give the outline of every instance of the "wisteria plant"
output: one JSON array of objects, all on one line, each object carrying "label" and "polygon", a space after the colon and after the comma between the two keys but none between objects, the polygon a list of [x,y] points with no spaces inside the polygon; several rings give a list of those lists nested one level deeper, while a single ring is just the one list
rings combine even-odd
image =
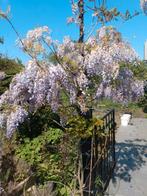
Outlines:
[{"label": "wisteria plant", "polygon": [[[1,127],[6,127],[7,131],[7,137],[11,137],[13,133],[22,122],[27,118],[28,114],[36,111],[37,109],[46,104],[50,104],[53,111],[58,111],[63,105],[61,98],[62,92],[67,98],[69,107],[75,107],[76,111],[81,115],[85,115],[90,107],[92,106],[93,101],[103,96],[119,101],[123,102],[139,99],[137,98],[143,94],[143,81],[135,80],[131,71],[126,68],[122,70],[119,66],[119,62],[129,63],[136,62],[138,59],[136,52],[131,48],[129,44],[122,40],[120,33],[115,28],[103,26],[97,31],[96,36],[90,36],[86,42],[75,42],[70,39],[70,37],[64,37],[63,44],[51,39],[50,29],[46,26],[37,28],[29,31],[24,39],[21,39],[10,20],[7,14],[1,11],[1,16],[6,19],[18,35],[18,43],[22,50],[28,54],[31,58],[24,70],[19,74],[16,75],[10,85],[9,90],[4,93],[0,98],[0,108],[1,106],[0,123]],[[50,62],[48,58],[51,52],[54,57],[55,63]],[[118,83],[114,85],[114,80],[119,81]],[[145,5],[142,3],[143,10]]]},{"label": "wisteria plant", "polygon": [[[81,172],[81,164],[78,151],[78,145],[81,137],[90,136],[92,127],[103,123],[97,119],[93,119],[87,123],[86,119],[89,109],[93,107],[93,103],[102,97],[106,97],[118,102],[124,103],[137,100],[144,92],[144,82],[135,78],[133,72],[128,66],[121,67],[119,63],[128,64],[130,63],[136,66],[139,58],[135,51],[131,47],[128,43],[123,40],[120,33],[113,27],[104,25],[119,16],[125,20],[137,15],[137,13],[131,16],[128,10],[125,14],[121,14],[116,8],[112,9],[108,9],[105,5],[104,1],[98,1],[100,5],[97,5],[95,0],[88,0],[94,5],[89,7],[83,0],[76,1],[72,0],[71,3],[72,7],[73,17],[68,18],[68,22],[74,22],[79,25],[80,34],[77,42],[72,40],[69,36],[64,37],[63,44],[53,40],[51,36],[51,30],[46,26],[36,28],[27,32],[26,38],[22,39],[10,20],[8,13],[9,9],[6,12],[0,11],[0,16],[7,21],[18,36],[17,43],[22,50],[30,56],[30,60],[22,71],[13,78],[9,88],[0,98],[0,127],[5,129],[7,138],[11,138],[13,134],[25,120],[29,121],[30,114],[34,114],[39,109],[49,104],[52,111],[58,113],[60,117],[60,121],[54,121],[60,129],[54,129],[43,126],[44,134],[32,139],[24,138],[23,143],[17,151],[20,157],[24,157],[34,167],[34,161],[38,168],[38,172],[42,171],[41,164],[47,161],[47,169],[43,169],[43,173],[39,174],[49,180],[52,175],[52,171],[48,162],[53,164],[53,168],[58,164],[57,170],[60,174],[59,168],[64,171],[59,159],[59,166],[56,158],[48,159],[43,159],[41,155],[46,156],[51,152],[48,149],[48,142],[53,136],[53,142],[60,131],[62,136],[58,138],[64,141],[59,146],[59,150],[63,156],[66,167],[67,155],[71,156],[72,168],[70,164],[68,171],[72,169],[72,173],[68,173],[70,177],[70,181],[73,176],[74,188],[76,187],[75,180],[77,181],[77,168],[72,167],[78,163],[79,172]],[[96,32],[94,37],[90,32],[86,38],[84,30],[84,4],[87,9],[92,11],[95,23],[92,28],[98,23],[102,25]],[[74,156],[63,147],[70,142],[76,147]],[[147,6],[147,0],[141,0],[141,8],[146,14]],[[79,187],[81,195],[84,187],[79,178]],[[5,72],[0,72],[0,81],[5,77]],[[71,182],[68,182],[68,188],[71,188]],[[62,183],[62,188],[64,188],[63,184],[62,179],[60,183]],[[69,120],[69,116],[75,117]],[[0,193],[3,191],[0,185]],[[64,138],[62,130],[64,130]],[[75,137],[79,139],[75,141]],[[54,131],[51,134],[50,130]]]}]

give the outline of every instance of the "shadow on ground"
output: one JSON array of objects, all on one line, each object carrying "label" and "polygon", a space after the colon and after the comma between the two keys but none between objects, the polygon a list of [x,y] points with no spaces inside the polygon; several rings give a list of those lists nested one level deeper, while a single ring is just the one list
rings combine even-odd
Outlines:
[{"label": "shadow on ground", "polygon": [[145,165],[146,161],[145,162],[145,158],[147,158],[147,140],[143,140],[138,139],[134,140],[125,140],[125,141],[121,143],[121,142],[116,144],[116,164],[115,173],[112,180],[114,184],[118,178],[127,182],[131,182],[131,173],[136,170],[138,170]]}]

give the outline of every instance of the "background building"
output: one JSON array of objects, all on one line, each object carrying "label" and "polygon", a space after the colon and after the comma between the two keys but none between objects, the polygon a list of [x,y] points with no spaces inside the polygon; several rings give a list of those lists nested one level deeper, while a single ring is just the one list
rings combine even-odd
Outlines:
[{"label": "background building", "polygon": [[144,51],[144,60],[147,60],[147,41],[145,42]]}]

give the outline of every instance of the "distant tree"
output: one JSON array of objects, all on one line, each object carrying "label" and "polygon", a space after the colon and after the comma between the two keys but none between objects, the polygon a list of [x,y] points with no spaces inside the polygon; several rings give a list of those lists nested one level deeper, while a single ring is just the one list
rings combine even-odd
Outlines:
[{"label": "distant tree", "polygon": [[23,71],[23,66],[21,62],[17,60],[11,59],[10,59],[7,57],[5,57],[1,55],[0,58],[0,95],[6,91],[9,87],[9,85],[14,75],[15,75],[21,71],[22,69]]}]

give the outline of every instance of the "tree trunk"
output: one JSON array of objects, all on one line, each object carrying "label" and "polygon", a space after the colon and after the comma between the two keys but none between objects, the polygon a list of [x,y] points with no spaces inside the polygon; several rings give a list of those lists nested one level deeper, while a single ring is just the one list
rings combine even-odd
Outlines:
[{"label": "tree trunk", "polygon": [[80,0],[78,1],[79,15],[79,43],[83,43],[84,41],[84,0]]}]

